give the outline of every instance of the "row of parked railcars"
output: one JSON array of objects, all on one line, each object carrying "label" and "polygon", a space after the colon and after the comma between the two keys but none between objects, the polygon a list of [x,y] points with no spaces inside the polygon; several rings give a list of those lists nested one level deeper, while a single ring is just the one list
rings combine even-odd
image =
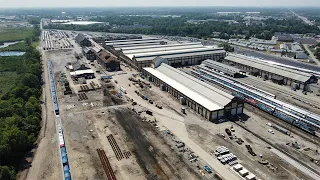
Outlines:
[{"label": "row of parked railcars", "polygon": [[274,98],[277,98],[269,93],[265,93],[262,91],[256,91],[257,88],[253,89],[243,83],[239,83],[229,78],[222,76],[218,73],[204,67],[200,67],[199,69],[191,71],[192,75],[196,76],[201,80],[206,80],[213,83],[225,88],[231,91],[233,95],[273,115],[306,131],[310,133],[315,135],[319,133],[320,125],[320,121],[318,116],[299,108],[280,101]]},{"label": "row of parked railcars", "polygon": [[60,151],[62,164],[63,168],[64,180],[71,180],[71,175],[68,158],[67,151],[65,143],[63,131],[59,114],[59,107],[58,103],[57,92],[55,86],[53,69],[52,68],[52,64],[50,60],[48,60],[48,67],[50,82],[51,89],[53,101],[54,108],[54,112],[56,116],[56,119],[58,131],[59,147]]}]

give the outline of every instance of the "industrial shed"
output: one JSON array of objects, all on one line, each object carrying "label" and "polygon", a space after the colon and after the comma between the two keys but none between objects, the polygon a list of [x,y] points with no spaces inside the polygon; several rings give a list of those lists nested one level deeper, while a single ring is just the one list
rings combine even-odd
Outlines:
[{"label": "industrial shed", "polygon": [[166,51],[182,49],[187,49],[202,48],[203,46],[200,42],[198,43],[192,43],[176,44],[164,45],[160,45],[156,47],[145,46],[145,47],[143,46],[137,49],[133,49],[127,50],[126,49],[122,50],[122,53],[125,54],[133,54],[142,53],[155,52]]},{"label": "industrial shed", "polygon": [[235,97],[218,89],[191,76],[162,62],[152,65],[155,67],[151,67],[143,68],[142,72],[147,78],[150,81],[163,90],[168,92],[172,95],[177,99],[179,99],[181,103],[189,107],[196,112],[210,121],[217,123],[222,119],[235,115],[243,113],[243,102],[239,100]]},{"label": "industrial shed", "polygon": [[104,44],[108,47],[115,48],[127,47],[138,46],[151,45],[162,44],[166,44],[166,42],[162,40],[158,39],[130,39],[132,40],[115,41],[108,41]]},{"label": "industrial shed", "polygon": [[86,59],[92,61],[96,59],[96,55],[94,50],[93,49],[88,47],[84,47],[82,50],[84,55],[85,55]]},{"label": "industrial shed", "polygon": [[202,46],[201,42],[192,42],[194,43],[190,43],[174,44],[169,44],[163,45],[159,44],[155,45],[139,46],[125,47],[119,48],[117,48],[114,50],[121,51],[138,50],[150,49],[159,48],[170,47],[181,46],[198,45]]},{"label": "industrial shed", "polygon": [[275,65],[250,57],[242,55],[236,54],[230,54],[223,60],[226,62],[242,69],[246,71],[254,73],[255,75],[263,77],[265,79],[270,79],[279,84],[288,85],[290,86],[295,83],[297,84],[297,88],[302,88],[305,90],[307,85],[312,83],[316,83],[318,80],[315,76],[310,74],[291,69]]},{"label": "industrial shed", "polygon": [[97,62],[104,68],[108,71],[118,71],[120,68],[120,62],[117,57],[112,54],[106,50],[102,50],[96,54],[97,58]]},{"label": "industrial shed", "polygon": [[218,62],[209,59],[202,62],[202,65],[210,69],[212,69],[218,72],[220,72],[226,75],[233,77],[242,77],[245,72],[237,68]]},{"label": "industrial shed", "polygon": [[89,41],[89,37],[88,39],[84,34],[79,33],[75,38],[75,42],[79,44],[81,47],[86,46],[90,46],[92,45],[90,39]]},{"label": "industrial shed", "polygon": [[222,49],[218,48],[214,48],[198,47],[200,48],[182,49],[172,50],[142,53],[130,54],[125,54],[139,71],[144,67],[150,67],[154,59],[160,57],[167,60],[169,65],[175,67],[187,66],[194,65],[198,65],[204,60],[208,59],[217,60],[215,61],[222,59],[226,56],[226,52]]}]

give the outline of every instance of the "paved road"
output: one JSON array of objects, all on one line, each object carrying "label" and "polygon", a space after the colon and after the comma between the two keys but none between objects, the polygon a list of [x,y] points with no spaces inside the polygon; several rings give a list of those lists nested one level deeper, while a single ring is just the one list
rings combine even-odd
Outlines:
[{"label": "paved road", "polygon": [[245,49],[239,48],[240,47],[235,47],[235,52],[238,53],[244,53],[245,55],[257,57],[264,58],[262,59],[266,60],[279,63],[286,65],[292,66],[300,68],[302,68],[318,72],[320,72],[320,67],[314,65],[310,65],[308,64],[302,63],[295,61],[288,60],[283,58],[277,57],[270,55],[253,51]]},{"label": "paved road", "polygon": [[320,179],[320,176],[312,171],[306,167],[302,165],[298,162],[294,160],[278,150],[273,148],[274,149],[270,149],[270,151],[271,151],[289,163],[301,171],[308,175],[314,179]]},{"label": "paved road", "polygon": [[304,47],[308,52],[310,56],[317,65],[320,66],[320,62],[314,55],[312,51],[311,53],[311,51],[308,47],[308,46],[304,44],[303,47],[304,45]]}]

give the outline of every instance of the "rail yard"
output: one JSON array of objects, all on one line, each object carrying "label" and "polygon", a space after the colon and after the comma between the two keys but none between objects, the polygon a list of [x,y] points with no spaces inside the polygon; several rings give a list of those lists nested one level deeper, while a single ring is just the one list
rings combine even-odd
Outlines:
[{"label": "rail yard", "polygon": [[317,84],[317,79],[313,74],[303,75],[303,81],[297,82],[293,76],[291,86],[286,80],[282,70],[272,66],[274,71],[266,79],[261,73],[257,76],[252,73],[255,69],[231,65],[222,60],[229,58],[223,49],[213,46],[204,46],[200,43],[184,42],[180,43],[152,37],[144,37],[140,39],[117,39],[118,34],[110,34],[115,40],[110,41],[104,40],[98,42],[97,38],[104,39],[105,33],[101,33],[43,30],[41,40],[41,47],[48,74],[51,90],[50,94],[54,115],[56,134],[56,149],[47,149],[55,153],[61,165],[59,173],[65,180],[78,179],[106,179],[110,180],[135,179],[214,179],[233,180],[252,179],[271,180],[320,179],[320,158],[318,154],[320,130],[320,98],[314,88]]}]

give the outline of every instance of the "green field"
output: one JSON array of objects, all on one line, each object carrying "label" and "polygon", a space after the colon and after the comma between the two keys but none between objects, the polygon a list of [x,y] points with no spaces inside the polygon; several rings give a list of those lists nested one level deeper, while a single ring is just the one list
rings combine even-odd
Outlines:
[{"label": "green field", "polygon": [[0,42],[5,42],[23,40],[27,37],[31,37],[33,32],[33,29],[31,28],[0,28]]}]

